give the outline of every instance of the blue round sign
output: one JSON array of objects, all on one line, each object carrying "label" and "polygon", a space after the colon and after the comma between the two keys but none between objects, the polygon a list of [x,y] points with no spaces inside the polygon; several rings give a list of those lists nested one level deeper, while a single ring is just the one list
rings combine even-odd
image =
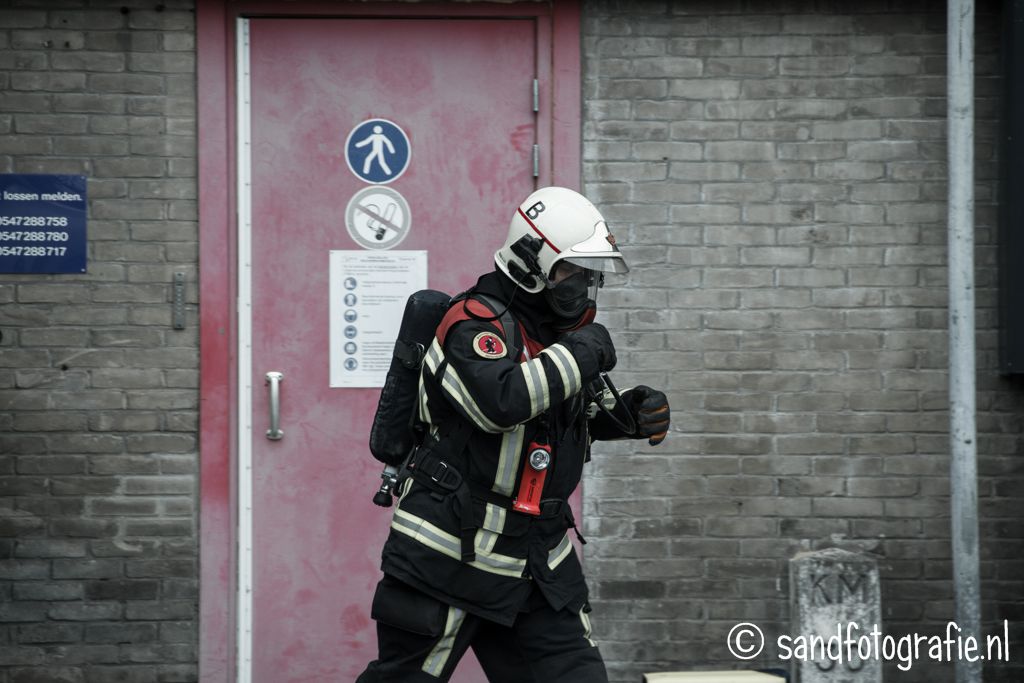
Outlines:
[{"label": "blue round sign", "polygon": [[355,126],[349,134],[345,146],[346,161],[351,171],[358,177],[366,182],[374,184],[386,184],[395,180],[403,174],[408,166],[411,150],[407,135],[398,125],[385,119],[370,119]]}]

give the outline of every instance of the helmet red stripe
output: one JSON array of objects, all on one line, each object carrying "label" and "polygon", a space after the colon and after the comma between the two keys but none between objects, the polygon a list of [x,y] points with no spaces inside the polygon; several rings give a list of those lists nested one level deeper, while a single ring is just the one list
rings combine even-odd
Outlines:
[{"label": "helmet red stripe", "polygon": [[561,252],[538,228],[526,215],[520,207],[517,211],[530,226],[556,254],[560,254]]}]

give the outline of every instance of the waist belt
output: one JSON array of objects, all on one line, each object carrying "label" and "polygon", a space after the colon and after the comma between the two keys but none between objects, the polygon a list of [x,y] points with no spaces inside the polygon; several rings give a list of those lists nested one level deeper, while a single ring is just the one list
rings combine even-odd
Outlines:
[{"label": "waist belt", "polygon": [[[440,496],[451,493],[455,494],[460,510],[461,525],[460,534],[462,562],[475,561],[475,535],[482,522],[477,515],[473,500],[480,500],[520,514],[513,509],[513,498],[499,493],[464,477],[459,470],[427,449],[419,449],[408,465],[412,478]],[[572,528],[577,529],[568,502],[561,499],[545,499],[540,502],[541,513],[536,519],[550,519],[563,516]],[[585,543],[577,530],[577,536]]]}]

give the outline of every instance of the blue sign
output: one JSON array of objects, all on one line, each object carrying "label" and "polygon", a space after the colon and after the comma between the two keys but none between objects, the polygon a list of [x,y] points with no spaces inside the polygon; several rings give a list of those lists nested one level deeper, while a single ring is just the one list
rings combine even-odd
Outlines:
[{"label": "blue sign", "polygon": [[0,273],[80,273],[86,271],[86,177],[70,175],[28,175],[9,174],[0,176]]},{"label": "blue sign", "polygon": [[366,182],[374,184],[387,184],[401,176],[407,169],[411,153],[408,137],[402,129],[392,122],[385,119],[370,119],[359,124],[349,133],[345,146],[346,161],[351,171],[358,177]]}]

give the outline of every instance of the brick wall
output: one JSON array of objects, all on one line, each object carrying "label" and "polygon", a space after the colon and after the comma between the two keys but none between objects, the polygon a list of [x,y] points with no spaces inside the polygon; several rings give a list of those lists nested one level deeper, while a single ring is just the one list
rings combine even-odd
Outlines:
[{"label": "brick wall", "polygon": [[[584,3],[584,185],[611,223],[633,268],[623,285],[603,292],[604,320],[616,329],[622,386],[642,382],[667,388],[675,415],[673,434],[659,449],[625,444],[602,447],[586,482],[587,568],[595,598],[594,626],[614,681],[637,681],[641,671],[739,666],[726,649],[726,634],[740,620],[760,624],[771,643],[788,629],[787,559],[800,550],[840,545],[880,556],[886,632],[938,634],[953,617],[948,492],[946,290],[945,5],[925,2],[592,1]],[[998,3],[980,2],[977,23],[977,277],[979,448],[983,594],[987,629],[1009,618],[1012,642],[1024,643],[1021,511],[1024,391],[996,374],[995,263]],[[889,667],[887,675],[901,681],[951,680],[953,665],[917,663],[908,675]],[[1020,657],[1015,667],[990,667],[987,680],[1021,680]],[[770,646],[753,666],[783,667]]]},{"label": "brick wall", "polygon": [[[198,340],[195,310],[196,242],[194,20],[190,2],[0,2],[0,172],[81,174],[88,177],[88,274],[0,276],[0,605],[0,683],[195,681],[197,590],[196,516]],[[186,330],[171,329],[171,281],[179,271],[186,276],[190,306]]]}]

